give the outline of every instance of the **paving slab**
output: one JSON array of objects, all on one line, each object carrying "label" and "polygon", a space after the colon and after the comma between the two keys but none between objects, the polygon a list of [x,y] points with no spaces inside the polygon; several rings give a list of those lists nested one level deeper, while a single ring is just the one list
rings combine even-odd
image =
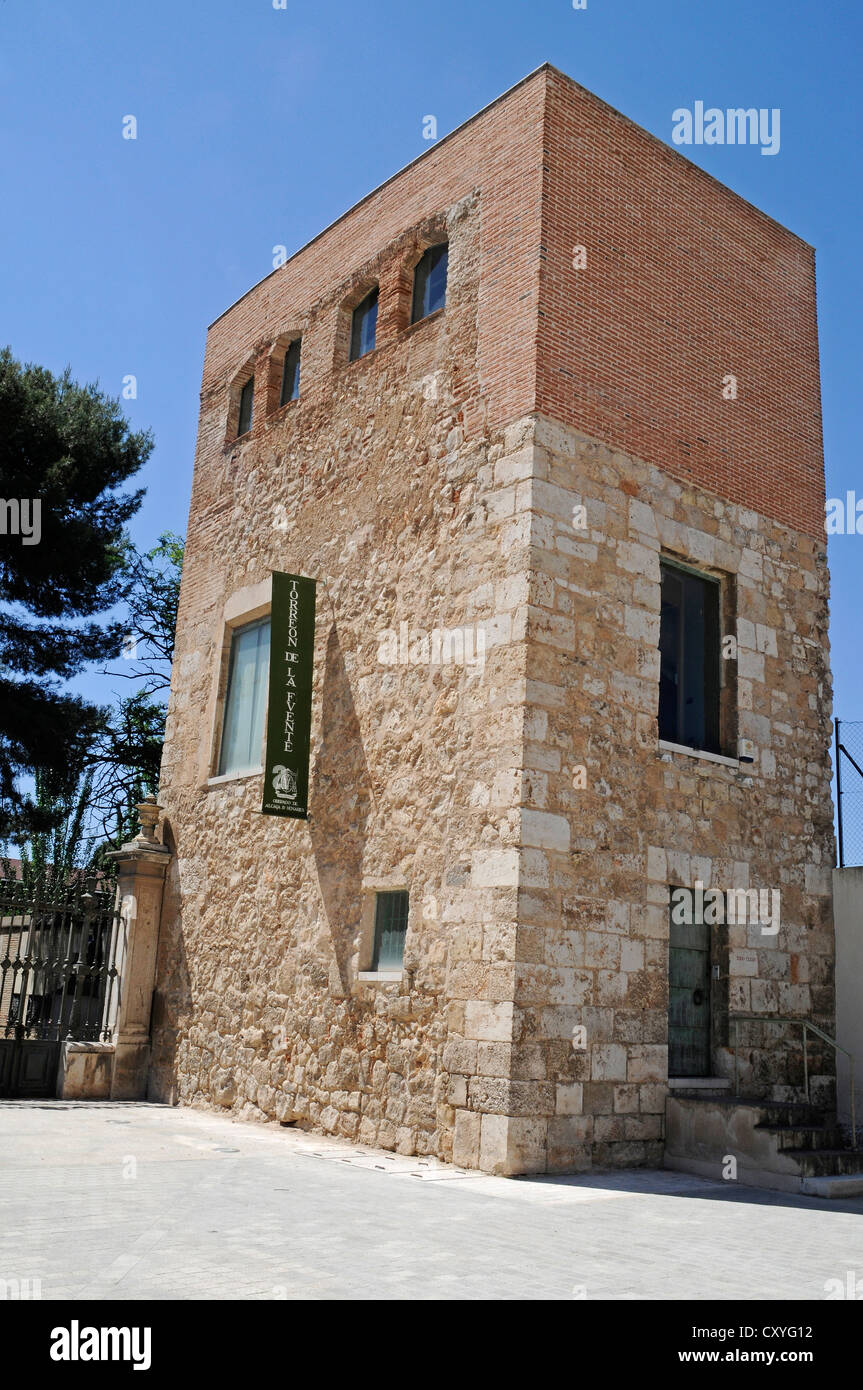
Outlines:
[{"label": "paving slab", "polygon": [[829,1281],[863,1278],[863,1196],[825,1200],[750,1188],[667,1170],[626,1170],[569,1177],[499,1178],[280,1126],[254,1124],[195,1109],[117,1102],[0,1101],[0,1278],[10,1290],[28,1279],[44,1299],[442,1299],[446,1300],[617,1299],[825,1300]]}]

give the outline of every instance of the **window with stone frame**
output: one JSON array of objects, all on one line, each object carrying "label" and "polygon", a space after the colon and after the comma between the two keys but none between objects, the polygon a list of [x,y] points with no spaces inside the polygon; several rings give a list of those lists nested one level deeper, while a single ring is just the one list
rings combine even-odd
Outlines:
[{"label": "window with stone frame", "polygon": [[226,775],[257,771],[261,768],[265,715],[267,702],[269,674],[270,618],[266,617],[233,629],[228,660],[227,683],[219,753],[218,775]]},{"label": "window with stone frame", "polygon": [[384,972],[402,970],[405,942],[408,920],[409,894],[404,890],[377,893],[376,900],[373,946],[371,970]]},{"label": "window with stone frame", "polygon": [[721,672],[721,588],[719,580],[669,559],[660,562],[661,577],[659,738],[664,741],[715,754],[720,754]]}]

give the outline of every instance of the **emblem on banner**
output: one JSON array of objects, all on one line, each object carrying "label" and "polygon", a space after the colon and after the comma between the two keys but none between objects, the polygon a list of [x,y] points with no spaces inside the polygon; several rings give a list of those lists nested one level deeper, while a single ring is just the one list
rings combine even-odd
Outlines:
[{"label": "emblem on banner", "polygon": [[297,795],[297,779],[295,774],[288,768],[282,765],[277,765],[273,767],[272,787],[278,800],[295,800]]}]

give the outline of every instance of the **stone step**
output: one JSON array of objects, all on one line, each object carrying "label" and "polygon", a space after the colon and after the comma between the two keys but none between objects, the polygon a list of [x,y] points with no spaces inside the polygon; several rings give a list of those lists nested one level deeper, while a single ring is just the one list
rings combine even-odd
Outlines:
[{"label": "stone step", "polygon": [[738,1179],[753,1186],[825,1197],[858,1197],[863,1189],[863,1149],[848,1149],[844,1131],[838,1126],[835,1113],[805,1102],[783,1102],[742,1099],[738,1097],[687,1097],[669,1096],[666,1115],[665,1165],[715,1179],[725,1155],[734,1154],[738,1160]]},{"label": "stone step", "polygon": [[672,1094],[676,1097],[697,1100],[715,1100],[727,1098],[727,1088],[712,1090],[707,1087],[701,1087],[696,1090],[686,1088],[676,1087]]},{"label": "stone step", "polygon": [[808,1177],[802,1180],[800,1190],[802,1194],[825,1198],[837,1199],[863,1196],[863,1174]]},{"label": "stone step", "polygon": [[783,1148],[783,1153],[797,1162],[803,1177],[834,1177],[842,1175],[859,1175],[863,1180],[863,1151],[844,1149],[827,1149]]},{"label": "stone step", "polygon": [[755,1126],[756,1130],[763,1131],[776,1135],[779,1148],[783,1151],[799,1149],[810,1150],[838,1150],[843,1148],[843,1135],[839,1126],[823,1125],[791,1125],[762,1122]]},{"label": "stone step", "polygon": [[821,1127],[836,1119],[823,1108],[806,1102],[753,1102],[753,1107],[762,1111],[763,1117],[762,1123],[806,1127]]},{"label": "stone step", "polygon": [[675,1095],[694,1101],[704,1100],[705,1104],[732,1109],[743,1108],[760,1112],[762,1117],[760,1124],[781,1126],[818,1127],[830,1123],[834,1116],[828,1113],[824,1108],[809,1102],[759,1100],[725,1095],[721,1096],[713,1095],[706,1096],[701,1092],[684,1093],[677,1091]]}]

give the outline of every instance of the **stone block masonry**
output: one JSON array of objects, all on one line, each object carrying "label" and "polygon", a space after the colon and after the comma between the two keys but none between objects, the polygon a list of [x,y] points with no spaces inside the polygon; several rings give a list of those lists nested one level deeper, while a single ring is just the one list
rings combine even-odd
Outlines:
[{"label": "stone block masonry", "polygon": [[[518,862],[509,868],[519,887],[513,1002],[510,1112],[503,1171],[661,1161],[667,1070],[669,884],[738,888],[773,885],[782,893],[782,922],[776,935],[746,921],[722,925],[715,944],[717,1006],[713,1042],[714,1071],[730,1078],[733,1068],[728,1013],[808,1017],[830,1031],[833,1017],[833,935],[828,877],[833,861],[829,752],[830,682],[826,665],[827,577],[823,545],[637,460],[556,422],[538,416],[524,426],[532,432],[533,469],[522,500],[531,512],[523,565],[531,576],[527,626],[526,738],[516,795],[521,821]],[[754,744],[752,765],[660,749],[656,728],[661,554],[698,562],[703,570],[736,581],[737,660],[728,659],[723,680],[736,686],[737,730]],[[753,1022],[740,1032],[746,1094],[798,1099],[802,1067],[799,1031]],[[456,1157],[484,1165],[477,1128],[463,1121]],[[830,1096],[833,1072],[826,1057],[814,1088]],[[475,1078],[468,1095],[480,1111],[486,1092]],[[587,528],[574,529],[572,518],[583,506]]]},{"label": "stone block masonry", "polygon": [[[718,941],[711,1066],[730,1074],[729,1012],[804,1015],[832,1028],[830,684],[826,652],[827,594],[812,250],[554,69],[543,67],[374,192],[223,314],[209,330],[160,800],[170,851],[154,1008],[151,1095],[295,1124],[504,1174],[660,1162],[668,1075],[668,893],[673,884],[782,889],[782,927],[775,937],[736,923]],[[260,816],[261,774],[215,776],[231,629],[267,613],[274,569],[318,579],[309,822]],[[724,633],[737,639],[722,674],[725,757],[708,759],[660,747],[657,731],[661,555],[722,580]],[[752,1023],[740,1053],[747,1087],[781,1100],[796,1090],[799,1044]],[[381,662],[380,633],[482,630],[483,663]],[[397,978],[369,978],[366,955],[376,892],[409,892],[405,967]],[[411,275],[424,247],[449,241],[446,308],[410,325]],[[379,285],[377,346],[364,359],[347,361],[351,310]],[[279,369],[287,342],[302,338],[301,398],[278,406]],[[253,429],[236,439],[238,388],[255,377]],[[737,764],[736,737],[752,741],[754,763]],[[736,402],[720,394],[725,371],[741,381]],[[586,268],[572,269],[574,244],[587,246]]]}]

